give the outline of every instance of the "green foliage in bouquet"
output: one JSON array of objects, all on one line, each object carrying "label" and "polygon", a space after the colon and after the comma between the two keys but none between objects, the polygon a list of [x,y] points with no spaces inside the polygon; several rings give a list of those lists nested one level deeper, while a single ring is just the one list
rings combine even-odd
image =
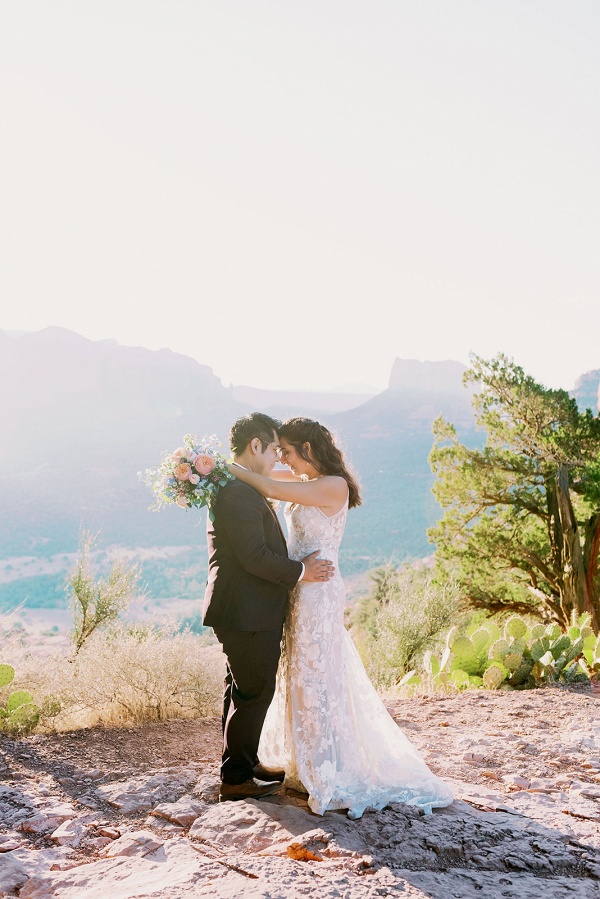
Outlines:
[{"label": "green foliage in bouquet", "polygon": [[[589,624],[590,617],[586,614],[578,616],[573,611],[570,629],[565,635],[556,624],[545,625],[537,624],[530,627],[519,615],[509,618],[502,633],[493,621],[471,626],[464,635],[457,635],[457,627],[447,634],[445,651],[440,659],[429,651],[423,659],[425,669],[436,689],[463,689],[468,687],[506,690],[530,688],[546,683],[568,683],[585,682],[595,673],[600,671],[600,637],[596,638]],[[399,686],[420,686],[421,679],[414,669],[401,680]]]},{"label": "green foliage in bouquet", "polygon": [[[34,702],[34,698],[28,691],[16,691],[9,695],[5,708],[0,705],[0,729],[13,733],[25,733],[31,731],[39,721],[41,710]],[[6,664],[0,664],[0,687],[5,687],[13,681],[15,673],[13,666]]]}]

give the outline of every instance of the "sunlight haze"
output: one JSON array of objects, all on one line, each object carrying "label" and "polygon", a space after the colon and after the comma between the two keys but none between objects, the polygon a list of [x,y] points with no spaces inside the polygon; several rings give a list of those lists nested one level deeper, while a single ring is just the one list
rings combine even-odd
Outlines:
[{"label": "sunlight haze", "polygon": [[502,350],[549,386],[571,387],[578,374],[600,366],[600,310],[599,63],[600,7],[594,3],[520,0],[486,3],[457,0],[372,0],[368,3],[326,0],[218,0],[22,2],[0,4],[1,330],[65,327],[88,337],[157,349],[166,346],[210,366],[225,385],[316,390],[357,382],[384,389],[395,358],[468,362],[469,351],[489,357]]}]

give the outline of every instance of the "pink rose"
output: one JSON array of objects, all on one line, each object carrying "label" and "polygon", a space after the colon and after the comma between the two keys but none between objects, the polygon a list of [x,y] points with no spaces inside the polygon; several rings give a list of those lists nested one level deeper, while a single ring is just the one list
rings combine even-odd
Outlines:
[{"label": "pink rose", "polygon": [[185,448],[177,448],[179,449],[175,450],[171,456],[172,461],[176,462],[183,458],[186,454],[186,452]]},{"label": "pink rose", "polygon": [[174,468],[174,474],[177,479],[181,481],[188,480],[191,473],[191,466],[187,463],[181,462]]},{"label": "pink rose", "polygon": [[212,456],[203,453],[198,455],[195,461],[195,467],[197,472],[202,475],[208,475],[214,468],[216,463]]},{"label": "pink rose", "polygon": [[188,478],[189,482],[194,485],[198,484],[200,479],[198,474],[190,474]]},{"label": "pink rose", "polygon": [[195,461],[197,457],[197,453],[193,452],[187,452],[186,456],[186,460],[189,462],[193,464]]},{"label": "pink rose", "polygon": [[187,501],[185,496],[184,495],[180,495],[177,500],[177,505],[183,508],[187,508]]}]

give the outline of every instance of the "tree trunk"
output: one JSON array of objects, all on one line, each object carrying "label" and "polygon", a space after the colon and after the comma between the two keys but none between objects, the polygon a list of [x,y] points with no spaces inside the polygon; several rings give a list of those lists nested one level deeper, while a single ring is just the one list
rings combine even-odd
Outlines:
[{"label": "tree trunk", "polygon": [[560,592],[560,596],[557,598],[560,606],[560,615],[557,615],[558,623],[565,628],[569,626],[571,609],[565,605],[565,599],[563,587],[564,549],[558,499],[557,477],[546,480],[546,494],[548,513],[548,534],[552,557],[553,566]]},{"label": "tree trunk", "polygon": [[570,610],[575,610],[578,616],[588,610],[589,604],[580,535],[570,496],[568,467],[562,464],[557,471],[555,480],[556,490],[556,503],[561,535],[562,570],[561,574],[562,586],[561,605],[568,618]]},{"label": "tree trunk", "polygon": [[600,629],[600,601],[597,582],[598,568],[598,560],[600,552],[600,513],[595,513],[586,522],[584,530],[584,539],[583,558],[586,580],[588,603],[586,610],[591,616],[591,625],[597,635]]}]

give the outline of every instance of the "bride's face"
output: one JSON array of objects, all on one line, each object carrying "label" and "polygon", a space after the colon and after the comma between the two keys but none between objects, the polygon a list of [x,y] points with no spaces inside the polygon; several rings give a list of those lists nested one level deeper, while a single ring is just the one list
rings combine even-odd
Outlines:
[{"label": "bride's face", "polygon": [[293,445],[289,443],[285,438],[280,438],[280,459],[282,464],[288,466],[295,476],[308,475],[314,478],[314,471],[313,466],[306,462],[299,454]]}]

